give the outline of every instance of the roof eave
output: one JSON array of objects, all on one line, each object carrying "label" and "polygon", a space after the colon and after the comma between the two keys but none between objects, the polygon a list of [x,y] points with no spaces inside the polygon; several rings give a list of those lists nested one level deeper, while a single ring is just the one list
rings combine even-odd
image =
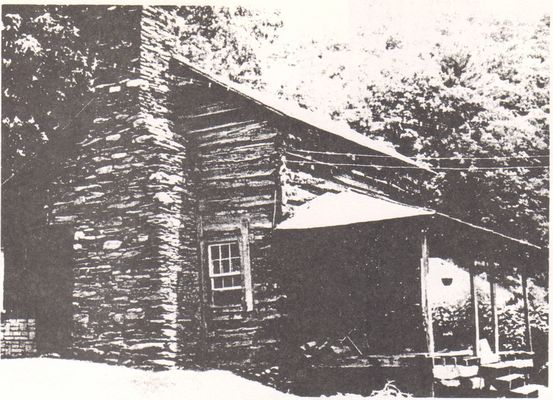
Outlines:
[{"label": "roof eave", "polygon": [[[371,150],[389,156],[418,169],[424,170],[433,174],[437,174],[437,172],[431,169],[428,165],[416,161],[398,152],[393,148],[369,138],[341,123],[329,119],[325,123],[314,121],[315,117],[307,118],[295,114],[313,114],[309,111],[298,108],[294,113],[284,110],[280,107],[264,99],[260,99],[259,93],[247,88],[239,87],[239,85],[227,79],[220,77],[216,77],[212,74],[196,66],[191,65],[187,59],[179,55],[173,55],[174,59],[188,68],[195,73],[203,77],[211,82],[248,100],[278,115],[286,117],[328,133],[332,134]],[[323,126],[326,125],[333,125],[333,129]]]}]

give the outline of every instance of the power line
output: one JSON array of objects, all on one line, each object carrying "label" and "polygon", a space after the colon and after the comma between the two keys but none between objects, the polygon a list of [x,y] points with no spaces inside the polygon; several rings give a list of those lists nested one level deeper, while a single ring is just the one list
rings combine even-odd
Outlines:
[{"label": "power line", "polygon": [[432,167],[432,169],[443,170],[454,170],[463,171],[484,170],[504,170],[527,169],[548,169],[550,166],[497,166],[495,167]]},{"label": "power line", "polygon": [[[299,161],[295,160],[286,160],[286,162],[296,164],[314,164],[332,166],[366,167],[382,169],[421,169],[420,167],[414,166],[395,166],[371,164],[342,163],[332,163],[314,160],[303,160]],[[505,166],[501,167],[435,167],[437,168],[432,167],[433,170],[442,170],[463,171],[486,170],[498,170],[521,169],[548,169],[550,166]]]},{"label": "power line", "polygon": [[540,158],[549,158],[549,155],[532,155],[530,156],[505,156],[483,157],[470,157],[466,156],[460,157],[452,156],[454,157],[424,157],[418,158],[424,160],[494,160],[513,159],[517,159]]},{"label": "power line", "polygon": [[74,120],[75,119],[87,108],[96,97],[92,97],[75,115],[75,116],[71,118],[69,122],[61,129],[62,131],[66,129]]},{"label": "power line", "polygon": [[[315,160],[299,154],[295,154],[294,152],[288,151],[286,153],[292,156],[300,158],[306,162],[317,163],[329,165],[342,166],[365,166],[379,168],[384,168],[407,169],[407,166],[393,166],[387,165],[365,164],[336,163],[327,162],[319,160]],[[508,165],[504,166],[484,167],[477,167],[473,166],[467,167],[431,167],[435,170],[437,169],[450,170],[463,170],[486,169],[505,169],[528,168],[548,168],[548,166],[517,166]],[[408,168],[412,168],[416,169],[421,168],[416,166],[411,166]]]},{"label": "power line", "polygon": [[[518,156],[506,156],[484,157],[457,156],[447,157],[419,157],[415,159],[423,160],[485,160],[508,159],[517,159],[540,158],[549,158],[549,155],[545,155],[539,154],[540,155]],[[395,158],[394,156],[386,155],[372,155],[355,153],[337,152],[325,151],[321,151],[298,149],[294,149],[294,151],[305,153],[313,154],[330,155],[337,155],[350,156],[372,158]]]}]

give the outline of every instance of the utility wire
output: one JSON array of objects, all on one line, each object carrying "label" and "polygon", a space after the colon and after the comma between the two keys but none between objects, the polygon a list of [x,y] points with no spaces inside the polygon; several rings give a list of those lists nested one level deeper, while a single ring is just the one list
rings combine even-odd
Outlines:
[{"label": "utility wire", "polygon": [[[484,157],[457,156],[447,157],[418,157],[412,159],[427,160],[485,160],[508,159],[517,159],[540,158],[549,158],[549,155],[545,155],[539,154],[541,155],[517,156],[506,156]],[[341,152],[319,151],[312,150],[294,149],[294,151],[305,153],[313,154],[330,155],[337,155],[350,156],[372,158],[395,158],[394,156],[386,155],[373,155]]]},{"label": "utility wire", "polygon": [[[1,186],[2,186],[7,183],[12,179],[26,167],[30,162],[36,158],[36,153],[32,156],[23,163],[19,169],[15,171],[7,178],[3,181],[2,180]],[[61,132],[68,128],[75,119],[92,103],[92,101],[96,99],[96,97],[92,97],[74,116],[70,119],[66,125],[59,130]]]},{"label": "utility wire", "polygon": [[[327,162],[310,158],[309,156],[306,156],[289,151],[286,151],[286,153],[292,156],[300,158],[308,162],[313,162],[322,163],[330,165],[361,166],[366,166],[383,168],[387,168],[396,167],[396,166],[385,165],[367,164],[357,164],[339,163]],[[548,168],[548,166],[520,166],[507,165],[503,166],[483,167],[470,166],[470,167],[438,167],[430,166],[434,169],[468,170],[479,169],[492,169],[499,168],[497,169],[512,168],[535,168],[533,167],[544,168],[542,167]],[[409,166],[409,168],[421,168],[416,166]]]},{"label": "utility wire", "polygon": [[[332,166],[368,167],[386,169],[421,169],[420,167],[414,166],[393,166],[387,165],[367,164],[345,163],[332,163],[315,160],[306,159],[301,161],[293,160],[286,160],[286,162],[296,164],[314,164]],[[463,171],[486,170],[532,169],[548,169],[550,166],[505,166],[501,167],[432,167],[433,170],[444,170]]]}]

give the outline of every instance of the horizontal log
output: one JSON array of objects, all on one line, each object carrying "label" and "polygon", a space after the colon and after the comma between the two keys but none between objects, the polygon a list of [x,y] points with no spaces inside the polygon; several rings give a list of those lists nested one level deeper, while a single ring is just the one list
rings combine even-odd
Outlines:
[{"label": "horizontal log", "polygon": [[251,135],[248,135],[243,132],[239,135],[220,135],[218,138],[203,142],[198,144],[198,148],[202,149],[203,148],[232,147],[239,147],[247,144],[251,144],[263,142],[267,142],[272,141],[276,137],[276,133],[266,133],[257,131],[253,131]]},{"label": "horizontal log", "polygon": [[196,113],[186,115],[185,118],[189,120],[190,119],[202,118],[222,114],[239,111],[244,109],[242,107],[232,106],[228,106],[227,103],[221,103],[223,104],[213,105],[207,110],[199,111],[201,110],[196,110]]},{"label": "horizontal log", "polygon": [[258,129],[263,126],[263,123],[259,123],[254,119],[250,119],[248,120],[238,121],[234,121],[226,123],[219,125],[211,125],[204,128],[194,129],[189,129],[188,132],[193,134],[198,133],[203,133],[197,137],[202,139],[206,142],[221,135],[244,132],[245,130]]},{"label": "horizontal log", "polygon": [[198,155],[201,160],[215,158],[221,156],[226,156],[234,154],[240,155],[254,153],[272,153],[275,146],[274,141],[269,141],[265,142],[260,142],[248,144],[244,144],[240,146],[232,146],[227,148],[223,147],[210,149],[209,152],[200,152]]},{"label": "horizontal log", "polygon": [[206,172],[202,178],[202,181],[218,181],[235,180],[239,179],[246,180],[253,178],[266,177],[273,175],[277,169],[271,166],[254,170],[249,170],[247,169],[243,171],[239,170],[224,174],[220,173],[220,171],[213,171],[209,173]]},{"label": "horizontal log", "polygon": [[211,211],[227,211],[232,210],[241,211],[247,214],[256,210],[257,209],[263,209],[267,210],[267,207],[271,208],[274,204],[274,199],[271,197],[268,198],[258,197],[252,198],[237,198],[231,199],[209,200],[204,203],[204,211],[208,210]]},{"label": "horizontal log", "polygon": [[[206,231],[215,231],[219,232],[232,231],[236,230],[236,225],[229,223],[206,223],[204,229]],[[257,229],[265,229],[269,230],[273,228],[272,220],[254,220],[252,217],[252,222],[250,226]]]},{"label": "horizontal log", "polygon": [[242,193],[241,192],[248,193],[257,188],[262,188],[264,189],[269,188],[273,189],[275,185],[275,180],[271,179],[266,179],[267,176],[272,177],[273,173],[267,175],[255,176],[250,176],[245,180],[228,179],[220,180],[215,179],[212,181],[203,182],[203,186],[200,193],[211,192],[215,189],[236,191],[236,193]]},{"label": "horizontal log", "polygon": [[[260,164],[267,164],[266,161],[271,161],[270,153],[258,153],[260,154],[248,155],[229,155],[225,157],[214,157],[210,159],[206,159],[202,160],[201,167],[202,170],[213,170],[228,169],[249,164],[254,168]],[[276,166],[276,160],[268,164]]]}]

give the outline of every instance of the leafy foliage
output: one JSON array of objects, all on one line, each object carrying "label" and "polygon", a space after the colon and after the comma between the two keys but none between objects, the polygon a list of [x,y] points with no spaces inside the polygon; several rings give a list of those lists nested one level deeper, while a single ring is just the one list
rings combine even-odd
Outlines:
[{"label": "leafy foliage", "polygon": [[374,137],[387,139],[402,152],[425,161],[438,171],[424,197],[431,197],[431,205],[448,214],[541,244],[547,243],[548,187],[548,169],[549,127],[549,56],[548,49],[549,17],[519,23],[506,20],[473,17],[466,19],[444,14],[440,19],[425,21],[424,34],[410,36],[404,32],[394,32],[398,24],[365,25],[347,42],[332,41],[307,43],[287,52],[288,66],[299,72],[272,89],[306,108],[319,110],[346,121],[357,130]]},{"label": "leafy foliage", "polygon": [[[95,85],[115,81],[129,72],[131,60],[137,56],[136,40],[139,28],[136,8],[113,6],[24,6],[10,5],[3,7],[3,69],[2,74],[3,94],[3,181],[19,170],[51,139],[57,136],[86,105]],[[227,75],[232,80],[261,86],[261,71],[256,52],[256,43],[273,40],[281,23],[276,15],[263,14],[238,7],[230,8],[189,6],[179,9],[180,52],[197,64]]]},{"label": "leafy foliage", "polygon": [[179,21],[180,45],[182,54],[193,63],[217,74],[225,76],[238,83],[246,83],[252,86],[262,86],[262,67],[257,53],[261,48],[261,44],[271,44],[277,36],[282,23],[277,14],[258,11],[241,7],[186,6],[180,8],[179,15],[183,18]]},{"label": "leafy foliage", "polygon": [[[466,299],[456,304],[441,305],[433,309],[434,331],[437,349],[460,350],[472,347],[474,334],[472,309],[471,299]],[[498,309],[498,327],[500,334],[500,350],[526,350],[524,315],[522,300],[516,297],[512,301],[508,302],[506,306]],[[545,299],[537,297],[530,292],[530,321],[533,333],[547,336],[548,330],[548,318],[547,303]],[[481,337],[486,338],[491,345],[492,342],[492,333],[491,308],[488,294],[479,290],[479,315],[481,330]]]},{"label": "leafy foliage", "polygon": [[[425,33],[416,40],[387,21],[377,24],[364,24],[347,40],[300,38],[293,42],[279,35],[286,26],[277,14],[238,7],[182,7],[179,11],[180,51],[195,64],[239,82],[267,90],[294,101],[303,107],[317,110],[348,122],[356,129],[370,136],[387,139],[403,152],[426,161],[440,172],[424,189],[423,197],[443,212],[541,244],[547,243],[549,177],[547,173],[549,140],[549,17],[518,23],[507,20],[479,18],[460,19],[446,15],[435,21],[425,22]],[[116,74],[126,69],[116,61],[132,54],[132,33],[116,28],[127,11],[124,7],[10,6],[3,7],[3,179],[17,171],[43,145],[61,132],[86,103],[94,85],[101,83],[96,77],[99,67]],[[113,27],[108,34],[97,26],[100,19],[103,26]],[[109,52],[97,45],[106,42]]]},{"label": "leafy foliage", "polygon": [[87,80],[91,77],[86,69],[87,59],[87,52],[79,38],[79,29],[64,7],[53,6],[47,7],[3,6],[3,29],[2,102],[3,108],[2,123],[4,132],[3,139],[3,176],[8,176],[18,169],[76,113],[87,92]]}]

